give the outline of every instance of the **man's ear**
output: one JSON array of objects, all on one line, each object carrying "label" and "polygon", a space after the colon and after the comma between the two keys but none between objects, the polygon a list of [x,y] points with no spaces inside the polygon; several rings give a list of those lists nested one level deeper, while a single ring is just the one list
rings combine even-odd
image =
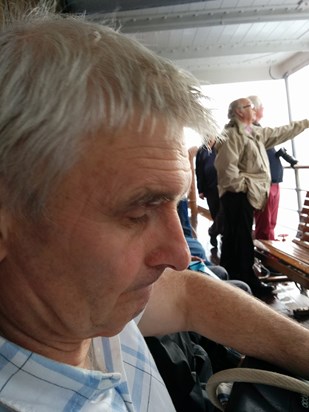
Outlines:
[{"label": "man's ear", "polygon": [[0,262],[6,257],[7,253],[7,243],[9,228],[9,217],[6,209],[0,204]]},{"label": "man's ear", "polygon": [[235,113],[239,119],[242,119],[244,115],[243,111],[240,109],[235,109]]}]

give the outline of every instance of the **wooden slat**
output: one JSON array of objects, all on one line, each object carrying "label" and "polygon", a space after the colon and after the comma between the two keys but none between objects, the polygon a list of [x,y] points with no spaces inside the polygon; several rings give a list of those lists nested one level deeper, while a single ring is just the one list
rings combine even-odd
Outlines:
[{"label": "wooden slat", "polygon": [[308,244],[303,246],[309,247],[309,192],[307,192],[303,207],[300,213],[299,219],[299,223],[296,236],[296,239],[300,241],[308,242]]},{"label": "wooden slat", "polygon": [[305,288],[309,289],[309,192],[307,192],[303,207],[301,211],[296,238],[291,241],[279,241],[257,240],[254,241],[257,251],[260,252],[265,263],[272,263],[291,279],[299,283]]},{"label": "wooden slat", "polygon": [[309,279],[307,275],[296,268],[279,259],[268,253],[257,250],[257,256],[263,263],[265,265],[270,268],[287,276],[290,280],[295,282],[301,285],[304,289],[309,289]]},{"label": "wooden slat", "polygon": [[299,246],[304,248],[307,249],[307,253],[309,254],[309,239],[305,238],[307,239],[298,240],[300,239],[293,239],[293,242]]},{"label": "wooden slat", "polygon": [[307,249],[294,243],[295,242],[291,242],[269,241],[263,240],[259,242],[262,242],[266,247],[267,252],[295,267],[309,275],[309,254]]}]

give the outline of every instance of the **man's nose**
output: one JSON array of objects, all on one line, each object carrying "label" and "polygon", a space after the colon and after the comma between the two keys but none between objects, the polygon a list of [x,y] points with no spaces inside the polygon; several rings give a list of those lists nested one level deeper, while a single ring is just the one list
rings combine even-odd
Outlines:
[{"label": "man's nose", "polygon": [[187,268],[191,260],[191,256],[189,248],[183,232],[177,212],[175,210],[175,215],[167,221],[161,221],[161,230],[157,231],[153,239],[153,248],[148,258],[147,264],[151,266],[165,266],[179,271]]}]

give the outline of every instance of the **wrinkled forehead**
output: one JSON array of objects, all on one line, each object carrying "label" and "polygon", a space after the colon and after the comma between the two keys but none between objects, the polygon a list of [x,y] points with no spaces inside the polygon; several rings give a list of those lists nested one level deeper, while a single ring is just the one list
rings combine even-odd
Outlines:
[{"label": "wrinkled forehead", "polygon": [[121,146],[126,147],[139,147],[141,144],[148,147],[163,145],[167,149],[180,148],[180,147],[184,148],[186,144],[185,137],[185,125],[176,119],[167,118],[162,114],[157,114],[144,118],[140,111],[136,111],[128,120],[125,125],[121,126],[110,131],[103,130],[99,133],[105,141],[107,147]]},{"label": "wrinkled forehead", "polygon": [[179,199],[185,195],[189,189],[191,180],[191,170],[187,148],[185,143],[183,127],[167,128],[165,123],[157,122],[154,127],[148,123],[140,129],[132,126],[119,129],[116,135],[106,136],[99,133],[85,146],[81,158],[66,177],[57,191],[56,195],[50,197],[52,204],[61,204],[70,200],[76,209],[80,203],[99,205],[98,210],[119,210],[126,204],[134,204],[150,196],[154,198]]},{"label": "wrinkled forehead", "polygon": [[[103,129],[90,139],[84,142],[80,161],[77,162],[77,168],[94,170],[97,164],[102,174],[115,172],[118,166],[127,170],[134,169],[136,165],[141,165],[159,163],[164,164],[167,170],[171,171],[175,167],[183,164],[188,161],[188,152],[184,132],[184,127],[180,124],[167,122],[163,117],[149,118],[141,123],[139,118],[135,115],[135,119],[119,129],[109,132]],[[120,173],[118,168],[117,174]]]},{"label": "wrinkled forehead", "polygon": [[247,105],[252,103],[249,99],[243,98],[245,99],[241,99],[239,102],[240,105]]}]

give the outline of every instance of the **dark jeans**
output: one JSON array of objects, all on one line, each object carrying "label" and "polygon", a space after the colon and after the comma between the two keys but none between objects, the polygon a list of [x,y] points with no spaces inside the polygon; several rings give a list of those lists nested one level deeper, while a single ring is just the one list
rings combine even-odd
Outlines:
[{"label": "dark jeans", "polygon": [[209,229],[209,235],[212,236],[218,236],[218,235],[223,233],[223,212],[217,188],[216,189],[210,190],[205,193],[205,195],[211,216],[213,220],[213,223]]},{"label": "dark jeans", "polygon": [[221,197],[224,215],[224,231],[221,249],[221,258],[220,263],[228,272],[231,279],[238,279],[248,283],[250,287],[258,281],[253,270],[254,258],[254,246],[252,236],[252,230],[254,210],[247,198],[246,193],[241,193],[227,192]]}]

